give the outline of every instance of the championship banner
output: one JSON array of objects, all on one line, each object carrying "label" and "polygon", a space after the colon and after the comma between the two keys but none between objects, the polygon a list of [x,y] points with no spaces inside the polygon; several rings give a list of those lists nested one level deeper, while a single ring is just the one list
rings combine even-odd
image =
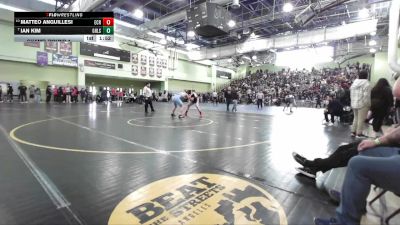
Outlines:
[{"label": "championship banner", "polygon": [[53,54],[52,59],[53,66],[54,65],[64,66],[71,67],[78,67],[78,57],[74,56],[67,56],[60,54]]},{"label": "championship banner", "polygon": [[138,76],[138,66],[136,65],[132,65],[132,75],[136,76],[137,74]]},{"label": "championship banner", "polygon": [[157,68],[157,73],[156,73],[158,78],[161,78],[162,76],[162,69],[161,68]]},{"label": "championship banner", "polygon": [[72,43],[70,42],[60,42],[59,45],[59,52],[60,54],[68,56],[72,54]]},{"label": "championship banner", "polygon": [[154,63],[154,57],[149,56],[149,64],[150,66],[154,66],[155,61]]},{"label": "championship banner", "polygon": [[131,57],[132,63],[137,64],[138,64],[138,54],[134,53],[133,52]]},{"label": "championship banner", "polygon": [[162,68],[167,68],[167,61],[168,60],[164,59],[162,61]]},{"label": "championship banner", "polygon": [[162,67],[162,59],[161,58],[157,58],[156,61],[156,66],[158,67]]},{"label": "championship banner", "polygon": [[48,53],[46,52],[39,52],[38,50],[37,55],[37,65],[42,66],[47,66],[48,64]]},{"label": "championship banner", "polygon": [[147,63],[147,56],[145,55],[141,55],[141,63],[142,65],[146,65]]},{"label": "championship banner", "polygon": [[147,67],[143,66],[141,66],[141,74],[142,76],[146,76],[147,74]]},{"label": "championship banner", "polygon": [[150,67],[149,70],[149,76],[154,77],[155,76],[155,72],[153,67]]},{"label": "championship banner", "polygon": [[57,53],[58,51],[58,42],[45,42],[45,46],[44,49],[46,52],[53,53]]}]

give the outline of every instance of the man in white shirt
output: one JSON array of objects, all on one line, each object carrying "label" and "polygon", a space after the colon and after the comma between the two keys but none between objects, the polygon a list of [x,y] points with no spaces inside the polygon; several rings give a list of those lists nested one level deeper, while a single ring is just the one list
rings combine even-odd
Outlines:
[{"label": "man in white shirt", "polygon": [[257,106],[259,110],[260,107],[261,105],[261,109],[263,108],[263,104],[264,96],[263,92],[261,90],[256,94],[257,102]]},{"label": "man in white shirt", "polygon": [[150,83],[147,83],[145,87],[144,85],[143,92],[143,93],[145,100],[145,113],[148,113],[148,105],[150,105],[152,113],[153,112],[155,111],[152,104],[152,90],[150,88]]},{"label": "man in white shirt", "polygon": [[213,105],[214,104],[218,105],[218,94],[215,90],[212,94],[213,101]]}]

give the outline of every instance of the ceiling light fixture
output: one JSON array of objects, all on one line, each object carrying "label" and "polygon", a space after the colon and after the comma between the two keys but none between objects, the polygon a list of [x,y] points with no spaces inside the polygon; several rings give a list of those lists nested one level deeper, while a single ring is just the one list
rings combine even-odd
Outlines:
[{"label": "ceiling light fixture", "polygon": [[368,51],[371,53],[376,53],[377,50],[374,48],[372,48]]},{"label": "ceiling light fixture", "polygon": [[369,13],[370,13],[368,9],[367,8],[363,8],[359,10],[358,15],[359,18],[364,19],[369,17]]},{"label": "ceiling light fixture", "polygon": [[253,60],[257,60],[257,56],[255,55],[253,55],[252,58]]},{"label": "ceiling light fixture", "polygon": [[376,34],[375,30],[374,32],[371,32],[370,34],[371,36],[375,36]]},{"label": "ceiling light fixture", "polygon": [[135,9],[133,13],[133,16],[139,19],[142,19],[144,15],[143,11],[140,9]]},{"label": "ceiling light fixture", "polygon": [[293,3],[288,2],[286,3],[285,3],[283,7],[283,11],[287,13],[293,11],[293,7],[294,8],[292,4]]},{"label": "ceiling light fixture", "polygon": [[375,46],[377,43],[377,41],[375,40],[370,40],[369,42],[369,46]]},{"label": "ceiling light fixture", "polygon": [[231,26],[231,28],[235,26],[236,24],[236,22],[235,21],[231,19],[231,21],[230,19],[228,23],[227,23],[230,28]]},{"label": "ceiling light fixture", "polygon": [[187,36],[190,37],[194,37],[195,36],[195,32],[192,30],[191,30],[187,32]]}]

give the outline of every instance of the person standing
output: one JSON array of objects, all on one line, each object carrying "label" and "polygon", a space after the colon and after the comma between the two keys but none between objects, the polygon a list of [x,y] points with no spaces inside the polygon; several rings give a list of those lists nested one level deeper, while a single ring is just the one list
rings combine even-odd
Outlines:
[{"label": "person standing", "polygon": [[237,106],[239,99],[238,90],[237,88],[233,90],[232,93],[232,98],[233,100],[232,99],[233,105],[232,112],[237,112]]},{"label": "person standing", "polygon": [[11,84],[8,83],[7,92],[8,101],[11,102],[13,102],[13,86],[12,88]]},{"label": "person standing", "polygon": [[[370,192],[372,184],[385,190],[392,192],[396,194],[400,194],[400,180],[398,175],[400,170],[400,147],[384,147],[390,145],[396,145],[400,144],[400,127],[398,127],[383,136],[374,140],[363,140],[358,146],[359,155],[352,157],[348,164],[348,168],[344,180],[342,188],[339,207],[336,210],[336,217],[328,219],[314,218],[314,224],[318,225],[333,224],[351,225],[356,224],[360,224],[362,215],[366,213],[366,199]],[[400,79],[394,85],[394,89],[393,94],[396,98],[400,98]]]},{"label": "person standing", "polygon": [[65,88],[65,92],[66,98],[65,102],[67,103],[71,103],[71,91],[72,91],[70,86],[69,84],[69,82]]},{"label": "person standing", "polygon": [[257,102],[257,107],[259,110],[261,106],[261,110],[263,108],[263,104],[264,96],[263,92],[261,90],[256,94]]},{"label": "person standing", "polygon": [[27,87],[24,85],[22,84],[18,87],[19,91],[19,95],[20,103],[23,103],[27,101],[27,97],[26,95]]},{"label": "person standing", "polygon": [[381,77],[371,91],[371,107],[370,109],[372,114],[371,116],[373,129],[375,133],[375,136],[379,135],[384,120],[390,111],[393,106],[394,100],[391,88],[389,83],[387,79]]},{"label": "person standing", "polygon": [[48,85],[46,89],[46,103],[49,103],[50,102],[52,93],[51,86]]},{"label": "person standing", "polygon": [[350,88],[351,103],[351,107],[353,108],[354,113],[354,117],[351,136],[354,137],[360,138],[367,137],[363,133],[363,128],[364,122],[367,117],[368,111],[370,107],[371,103],[371,90],[369,81],[367,80],[368,76],[368,72],[364,70],[359,72],[358,80],[356,78]]},{"label": "person standing", "polygon": [[226,92],[225,90],[225,96],[227,108],[227,112],[229,112],[230,111],[229,106],[232,102],[232,94],[231,87],[228,87]]},{"label": "person standing", "polygon": [[81,98],[81,102],[83,103],[84,101],[86,104],[86,98],[85,89],[83,88],[82,87],[79,93]]},{"label": "person standing", "polygon": [[148,83],[144,86],[143,90],[143,94],[145,99],[145,113],[148,113],[148,107],[150,104],[151,110],[153,112],[155,111],[153,107],[152,100],[152,90],[150,88],[150,83]]},{"label": "person standing", "polygon": [[214,89],[214,92],[212,94],[213,104],[218,105],[218,94]]},{"label": "person standing", "polygon": [[54,102],[58,102],[58,88],[56,85],[53,90],[53,100]]},{"label": "person standing", "polygon": [[35,93],[36,89],[34,85],[31,85],[29,88],[29,102],[35,102]]},{"label": "person standing", "polygon": [[34,102],[36,103],[40,103],[41,99],[41,91],[39,87],[37,87],[34,91]]},{"label": "person standing", "polygon": [[319,105],[319,108],[322,108],[321,103],[321,95],[318,93],[316,97],[316,103],[315,108],[318,108]]}]

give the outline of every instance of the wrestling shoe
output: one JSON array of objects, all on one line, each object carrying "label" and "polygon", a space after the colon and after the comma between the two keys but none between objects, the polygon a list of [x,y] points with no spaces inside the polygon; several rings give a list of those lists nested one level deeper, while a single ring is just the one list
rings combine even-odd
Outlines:
[{"label": "wrestling shoe", "polygon": [[299,163],[300,165],[305,166],[305,162],[308,160],[306,158],[295,152],[293,152],[292,155],[295,161]]},{"label": "wrestling shoe", "polygon": [[182,115],[179,115],[178,118],[181,119],[186,117]]},{"label": "wrestling shoe", "polygon": [[188,111],[186,111],[184,115],[186,117],[187,117]]},{"label": "wrestling shoe", "polygon": [[172,113],[171,116],[171,117],[175,117],[176,115]]},{"label": "wrestling shoe", "polygon": [[315,179],[316,177],[316,171],[312,169],[307,167],[302,167],[304,168],[296,168],[297,171],[302,174],[308,177],[313,178]]},{"label": "wrestling shoe", "polygon": [[314,218],[314,224],[317,225],[340,225],[340,224],[336,218],[325,219],[319,218],[315,217],[317,218]]}]

